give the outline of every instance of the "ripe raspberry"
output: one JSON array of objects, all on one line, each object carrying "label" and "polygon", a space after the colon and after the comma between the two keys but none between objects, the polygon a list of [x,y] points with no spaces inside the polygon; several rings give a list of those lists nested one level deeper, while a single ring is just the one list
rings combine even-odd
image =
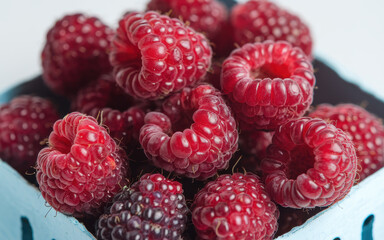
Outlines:
[{"label": "ripe raspberry", "polygon": [[315,111],[310,114],[311,117],[317,117],[326,120],[347,133],[350,137],[356,149],[356,153],[358,160],[358,165],[357,180],[362,180],[375,172],[379,169],[384,166],[384,127],[380,119],[371,114],[361,107],[351,104],[341,104],[336,106],[332,106],[327,104],[324,104],[317,107]]},{"label": "ripe raspberry", "polygon": [[306,55],[311,57],[312,51],[312,38],[308,26],[303,23],[299,17],[281,8],[272,2],[263,0],[252,0],[242,4],[238,4],[232,9],[231,16],[231,21],[234,31],[233,35],[236,43],[243,45],[247,43],[260,42],[267,40],[271,40],[275,41],[282,40],[286,41],[292,44],[293,46],[301,48]]},{"label": "ripe raspberry", "polygon": [[350,190],[353,184],[356,173],[357,161],[355,150],[352,142],[346,133],[332,125],[320,119],[300,118],[299,119],[290,121],[277,129],[273,138],[272,143],[267,150],[267,157],[261,162],[261,168],[265,176],[266,190],[270,193],[272,199],[283,207],[300,208],[310,208],[318,206],[328,206],[342,199]]},{"label": "ripe raspberry", "polygon": [[144,123],[145,109],[144,104],[135,102],[133,98],[125,94],[123,90],[118,86],[111,75],[103,75],[95,82],[80,90],[72,103],[72,110],[81,112],[95,117],[99,116],[103,124],[107,127],[112,138],[113,138],[118,142],[120,146],[127,148],[132,147],[138,139],[139,130]]},{"label": "ripe raspberry", "polygon": [[199,239],[219,239],[217,240],[231,239],[242,240],[271,239],[277,229],[277,219],[279,215],[277,208],[266,193],[263,186],[256,175],[250,173],[246,175],[237,173],[233,175],[222,175],[214,181],[208,183],[196,196],[192,206],[192,220],[196,229]]},{"label": "ripe raspberry", "polygon": [[205,34],[209,40],[214,41],[214,47],[228,38],[228,36],[224,37],[221,34],[227,25],[228,11],[225,6],[220,1],[212,0],[151,0],[147,6],[147,10],[157,10],[163,13],[170,13],[170,17],[179,18],[188,23],[190,27],[197,31]]},{"label": "ripe raspberry", "polygon": [[184,198],[181,184],[175,181],[168,180],[163,176],[159,174],[146,174],[141,177],[140,181],[136,182],[129,188],[125,188],[115,196],[112,204],[106,214],[100,217],[98,222],[97,237],[102,240],[113,239],[162,239],[166,240],[177,239],[182,239],[181,236],[186,226],[188,209]]},{"label": "ripe raspberry", "polygon": [[110,59],[111,63],[114,67],[114,71],[117,83],[128,93],[135,97],[145,99],[158,99],[183,88],[194,84],[203,78],[211,63],[211,49],[205,37],[186,26],[179,20],[150,11],[145,13],[128,13],[119,23],[119,27],[112,45],[112,51],[110,55]]},{"label": "ripe raspberry", "polygon": [[312,66],[309,60],[299,48],[292,47],[289,43],[281,41],[277,42],[266,41],[262,43],[247,44],[240,48],[233,51],[230,56],[223,62],[221,84],[223,93],[227,94],[231,105],[240,124],[240,129],[259,129],[272,130],[290,120],[302,116],[309,107],[312,102],[315,79]]},{"label": "ripe raspberry", "polygon": [[42,54],[43,77],[47,85],[55,92],[64,95],[70,96],[87,83],[94,80],[102,73],[107,73],[112,69],[108,60],[108,52],[110,43],[113,37],[113,30],[106,26],[97,17],[91,17],[80,14],[74,14],[72,15],[67,15],[55,23],[55,24],[49,31],[46,38],[46,42]]},{"label": "ripe raspberry", "polygon": [[141,128],[139,140],[147,156],[153,161],[155,165],[168,171],[184,175],[191,178],[205,179],[211,177],[219,170],[227,167],[232,155],[237,149],[238,134],[235,121],[231,114],[231,112],[220,95],[218,91],[209,85],[201,85],[192,89],[186,87],[183,91],[172,96],[164,103],[164,111],[169,117],[162,113],[158,112],[150,112],[145,117],[145,125]]},{"label": "ripe raspberry", "polygon": [[56,210],[65,214],[77,216],[81,216],[85,214],[97,215],[105,203],[111,200],[114,195],[121,189],[120,185],[125,183],[126,169],[125,154],[117,147],[115,143],[108,134],[104,127],[100,126],[93,117],[87,116],[77,112],[74,112],[67,115],[61,120],[56,121],[53,127],[53,131],[49,137],[49,146],[41,150],[38,156],[37,163],[37,180],[40,186],[41,193],[47,202]]},{"label": "ripe raspberry", "polygon": [[41,142],[48,137],[52,129],[53,123],[59,118],[57,113],[51,102],[45,99],[35,96],[24,95],[12,99],[9,103],[5,104],[0,107],[0,158],[8,163],[20,173],[23,174],[34,166],[39,152],[43,147]]}]

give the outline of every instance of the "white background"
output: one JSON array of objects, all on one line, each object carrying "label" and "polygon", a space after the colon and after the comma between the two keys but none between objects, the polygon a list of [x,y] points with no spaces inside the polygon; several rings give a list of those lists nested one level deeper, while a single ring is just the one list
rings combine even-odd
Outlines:
[{"label": "white background", "polygon": [[[384,2],[377,0],[325,0],[319,1],[297,0],[275,0],[280,4],[297,14],[310,26],[315,44],[315,55],[324,59],[335,67],[337,71],[352,81],[357,82],[367,90],[384,99],[383,57],[384,53]],[[83,12],[100,17],[103,21],[111,26],[115,27],[120,16],[128,10],[143,10],[147,1],[143,0],[69,0],[63,1],[53,0],[3,0],[0,4],[0,92],[18,83],[31,78],[41,73],[40,58],[40,53],[42,49],[47,31],[57,19],[68,13]]]}]

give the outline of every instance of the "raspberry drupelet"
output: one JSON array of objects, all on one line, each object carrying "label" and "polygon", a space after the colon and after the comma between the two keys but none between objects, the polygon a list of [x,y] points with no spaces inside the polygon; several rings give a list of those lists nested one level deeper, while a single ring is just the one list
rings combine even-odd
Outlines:
[{"label": "raspberry drupelet", "polygon": [[204,77],[211,64],[212,51],[205,37],[183,24],[180,20],[161,15],[152,11],[144,13],[130,13],[126,15],[120,20],[116,35],[113,41],[112,48],[110,55],[110,61],[114,68],[114,72],[117,83],[121,87],[129,94],[137,98],[144,99],[159,99],[164,97],[187,86],[193,85]]},{"label": "raspberry drupelet", "polygon": [[375,116],[364,109],[363,108],[353,104],[341,104],[334,106],[326,104],[321,104],[309,115],[312,117],[317,117],[323,119],[341,129],[351,137],[355,147],[358,160],[358,170],[356,180],[362,180],[375,172],[379,169],[384,166],[384,127],[382,121]]},{"label": "raspberry drupelet", "polygon": [[97,81],[80,90],[72,102],[72,110],[81,112],[95,117],[99,117],[102,122],[107,128],[112,138],[121,146],[126,149],[133,147],[138,140],[139,131],[144,122],[144,118],[147,105],[142,102],[138,102],[124,92],[116,83],[111,75],[102,75]]},{"label": "raspberry drupelet", "polygon": [[49,135],[52,130],[52,127],[54,123],[59,117],[52,103],[48,100],[35,96],[24,95],[16,97],[8,103],[1,106],[0,109],[0,158],[8,163],[17,170],[20,174],[24,174],[32,169],[35,165],[37,156],[39,152],[43,147],[42,143]]},{"label": "raspberry drupelet", "polygon": [[102,215],[99,219],[97,227],[97,238],[101,240],[134,239],[153,239],[176,240],[181,240],[186,226],[188,210],[183,194],[182,185],[176,181],[169,180],[160,174],[144,174],[137,183],[136,181],[131,187],[126,187],[114,197],[112,205],[108,209],[106,214]]},{"label": "raspberry drupelet", "polygon": [[285,10],[273,2],[264,0],[252,0],[242,4],[238,4],[231,10],[231,21],[234,31],[234,41],[238,44],[243,45],[247,43],[260,42],[267,40],[272,40],[274,41],[283,40],[288,42],[294,46],[301,48],[308,57],[312,57],[312,39],[310,31],[307,25],[297,16]]},{"label": "raspberry drupelet", "polygon": [[265,130],[273,130],[288,121],[304,115],[312,102],[315,79],[313,72],[313,68],[309,60],[303,52],[298,47],[292,47],[289,43],[282,41],[275,42],[269,41],[261,43],[250,43],[233,51],[229,57],[224,61],[222,68],[221,82],[222,92],[227,95],[231,106],[240,125],[240,130],[252,130],[256,129]]},{"label": "raspberry drupelet", "polygon": [[47,34],[46,41],[42,54],[43,78],[45,82],[53,91],[62,95],[71,96],[78,90],[89,82],[96,80],[99,75],[103,73],[107,73],[112,70],[108,57],[108,53],[111,41],[114,35],[113,30],[108,27],[97,18],[80,14],[67,15],[57,21]]},{"label": "raspberry drupelet", "polygon": [[108,134],[105,128],[99,125],[94,118],[77,112],[72,112],[62,119],[55,122],[52,132],[49,137],[49,146],[41,150],[38,156],[37,163],[37,179],[42,194],[46,201],[56,210],[65,214],[80,217],[84,216],[85,214],[96,215],[100,214],[105,203],[111,200],[114,195],[118,192],[125,183],[125,179],[127,170],[127,160],[124,152],[116,146],[115,142]]},{"label": "raspberry drupelet", "polygon": [[225,31],[229,24],[228,15],[228,11],[224,4],[216,0],[151,0],[147,6],[147,10],[155,10],[165,13],[170,14],[171,17],[178,18],[189,24],[189,26],[195,30],[204,34],[212,42],[216,54],[220,53],[224,51],[223,43],[227,43],[226,39],[230,38],[231,34],[224,36]]},{"label": "raspberry drupelet", "polygon": [[192,220],[199,238],[203,240],[209,240],[213,239],[222,240],[232,239],[241,240],[246,240],[272,239],[277,229],[277,219],[279,215],[278,209],[266,193],[262,184],[256,175],[249,173],[247,175],[236,173],[232,175],[221,175],[215,180],[208,183],[195,197],[192,207]]},{"label": "raspberry drupelet", "polygon": [[158,167],[165,169],[166,171],[173,172],[192,178],[197,178],[202,180],[213,176],[218,170],[226,168],[233,153],[237,150],[238,134],[235,121],[230,110],[223,100],[219,91],[209,85],[201,85],[194,88],[185,88],[180,92],[169,97],[163,104],[163,111],[165,114],[158,112],[150,112],[145,117],[145,125],[141,128],[140,135],[140,142],[146,154],[153,162]]},{"label": "raspberry drupelet", "polygon": [[300,118],[288,122],[277,129],[272,140],[272,144],[267,148],[267,155],[261,164],[261,169],[265,178],[266,190],[274,201],[284,207],[299,208],[312,208],[317,206],[321,207],[330,205],[344,198],[353,186],[357,168],[357,161],[355,149],[352,142],[346,133],[332,125],[320,119]]}]

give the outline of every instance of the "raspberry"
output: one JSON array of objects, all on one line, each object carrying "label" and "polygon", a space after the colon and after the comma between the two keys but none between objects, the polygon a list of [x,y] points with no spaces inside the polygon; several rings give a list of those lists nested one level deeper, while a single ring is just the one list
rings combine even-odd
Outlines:
[{"label": "raspberry", "polygon": [[225,5],[218,1],[214,0],[151,0],[147,6],[147,10],[158,10],[164,13],[169,12],[172,17],[179,18],[188,23],[193,29],[206,35],[208,39],[214,42],[214,47],[228,38],[227,36],[223,37],[222,31],[227,27],[228,11],[225,6]]},{"label": "raspberry", "polygon": [[293,45],[293,46],[301,48],[307,56],[311,57],[312,51],[312,38],[308,26],[297,16],[281,8],[273,2],[262,0],[252,0],[242,4],[238,4],[232,9],[231,16],[231,21],[234,30],[233,34],[236,43],[243,45],[247,43],[260,42],[267,40],[271,40],[275,41],[282,40],[287,41]]},{"label": "raspberry", "polygon": [[145,125],[141,128],[139,140],[147,156],[153,161],[155,165],[164,169],[170,172],[174,172],[192,178],[205,179],[214,175],[218,170],[226,168],[233,154],[237,149],[238,134],[235,121],[231,114],[230,110],[227,106],[217,90],[208,85],[201,85],[192,89],[188,88],[183,89],[183,91],[172,96],[164,103],[164,111],[169,117],[162,113],[158,112],[150,112],[144,117]]},{"label": "raspberry", "polygon": [[112,138],[113,138],[124,147],[128,148],[137,141],[140,128],[144,123],[145,109],[143,104],[135,102],[133,98],[125,94],[123,90],[118,86],[111,75],[103,75],[95,82],[80,90],[72,103],[72,110],[81,112],[95,117],[99,116],[103,123],[108,129]]},{"label": "raspberry", "polygon": [[380,119],[371,114],[361,107],[351,104],[341,104],[336,106],[332,106],[327,104],[321,104],[309,115],[312,117],[317,117],[325,120],[333,124],[347,133],[351,138],[355,147],[359,165],[356,180],[362,180],[375,172],[379,169],[384,166],[384,127]]},{"label": "raspberry", "polygon": [[20,173],[23,174],[34,166],[39,152],[42,148],[41,142],[48,137],[52,129],[53,123],[59,118],[57,113],[51,102],[45,99],[35,96],[24,95],[12,99],[9,103],[5,104],[0,107],[0,158],[8,163]]},{"label": "raspberry", "polygon": [[275,42],[268,41],[261,43],[247,44],[240,48],[233,51],[230,56],[223,62],[221,84],[223,93],[228,95],[231,106],[235,113],[241,129],[259,129],[272,130],[288,121],[299,117],[303,115],[309,107],[312,102],[315,79],[312,66],[309,60],[306,56],[299,48],[293,47],[288,43],[283,41]]},{"label": "raspberry", "polygon": [[37,163],[37,180],[40,186],[41,193],[47,202],[56,210],[65,214],[72,215],[80,217],[84,214],[97,215],[105,203],[109,201],[121,189],[120,185],[125,183],[126,169],[126,157],[123,151],[118,148],[115,143],[108,134],[104,127],[100,126],[93,117],[87,116],[77,112],[72,112],[62,119],[55,122],[52,132],[49,137],[49,146],[41,150],[38,156]]},{"label": "raspberry", "polygon": [[113,37],[113,30],[102,23],[98,18],[87,16],[80,14],[74,14],[72,15],[67,15],[55,23],[55,24],[49,31],[46,38],[46,42],[42,54],[43,77],[47,85],[55,92],[63,95],[70,96],[87,83],[96,79],[101,73],[108,73],[112,69],[108,60],[108,52],[110,43]]},{"label": "raspberry", "polygon": [[159,174],[146,174],[141,177],[140,181],[136,182],[129,188],[125,188],[115,196],[112,204],[106,214],[102,215],[98,220],[97,238],[102,240],[111,239],[163,239],[168,240],[175,239],[182,239],[181,236],[186,226],[188,209],[184,198],[181,184],[175,181],[168,180],[163,176]]},{"label": "raspberry", "polygon": [[352,142],[346,133],[332,125],[320,119],[300,118],[299,119],[290,121],[277,129],[275,133],[271,144],[267,150],[267,157],[261,162],[261,168],[265,177],[266,189],[270,194],[272,199],[283,207],[300,208],[312,208],[318,206],[328,206],[342,199],[350,190],[353,184],[356,173],[357,161],[355,150]]},{"label": "raspberry", "polygon": [[195,197],[192,207],[192,220],[197,232],[199,239],[216,239],[220,240],[229,239],[233,239],[240,240],[245,239],[249,240],[264,239],[271,239],[277,229],[277,219],[279,215],[277,208],[265,191],[263,186],[256,175],[250,173],[246,175],[237,173],[232,175],[221,175],[214,181],[208,183]]},{"label": "raspberry", "polygon": [[110,55],[111,64],[113,65],[117,83],[128,93],[136,98],[147,99],[157,99],[162,98],[171,93],[179,90],[187,86],[194,84],[205,76],[207,69],[210,67],[212,51],[205,37],[186,26],[181,21],[151,11],[144,13],[128,13],[119,23],[119,27],[112,45],[112,51]]}]

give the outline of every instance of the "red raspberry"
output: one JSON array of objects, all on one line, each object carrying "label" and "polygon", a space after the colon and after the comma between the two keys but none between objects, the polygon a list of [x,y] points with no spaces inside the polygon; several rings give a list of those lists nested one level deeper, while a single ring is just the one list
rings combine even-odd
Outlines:
[{"label": "red raspberry", "polygon": [[121,189],[120,185],[125,183],[126,169],[125,154],[116,145],[103,126],[99,126],[93,117],[87,116],[77,112],[74,112],[67,115],[61,120],[56,121],[53,127],[53,131],[49,137],[49,146],[41,150],[38,156],[37,163],[37,180],[39,184],[41,192],[46,201],[56,210],[65,214],[77,216],[82,216],[84,213],[94,215],[98,214],[105,203],[111,200],[114,195]]},{"label": "red raspberry", "polygon": [[106,214],[102,215],[98,220],[97,238],[102,240],[111,239],[162,239],[166,240],[181,239],[182,234],[185,229],[186,225],[188,209],[184,198],[181,184],[175,181],[168,180],[163,176],[159,174],[146,174],[129,188],[125,188],[115,196],[112,204]]},{"label": "red raspberry", "polygon": [[[237,149],[238,134],[235,121],[231,114],[230,110],[227,106],[217,90],[208,85],[201,85],[192,89],[186,88],[180,93],[175,94],[165,101],[165,111],[170,117],[158,112],[150,112],[145,117],[145,125],[141,128],[140,135],[140,142],[147,156],[152,159],[155,165],[171,172],[184,175],[191,178],[205,179],[214,175],[218,170],[226,168],[233,154]],[[168,105],[173,108],[167,109]]]},{"label": "red raspberry", "polygon": [[231,53],[230,57],[223,62],[221,82],[222,90],[224,94],[228,94],[229,100],[242,129],[261,129],[272,130],[284,123],[292,119],[297,118],[303,115],[309,107],[312,102],[315,79],[312,66],[309,60],[306,56],[299,48],[293,47],[288,43],[283,41],[275,42],[268,41],[261,43],[247,44]]},{"label": "red raspberry", "polygon": [[311,117],[317,117],[326,120],[347,133],[350,137],[355,147],[359,165],[356,180],[362,180],[375,172],[379,169],[384,166],[384,127],[380,119],[371,114],[364,109],[356,105],[350,104],[341,104],[336,106],[332,106],[327,104],[324,104],[317,107],[315,111],[310,114]]},{"label": "red raspberry", "polygon": [[263,186],[256,175],[250,173],[246,175],[237,173],[232,175],[221,175],[214,181],[208,183],[195,197],[192,207],[192,220],[197,232],[199,239],[205,239],[209,240],[213,239],[224,240],[228,239],[245,240],[271,239],[277,229],[277,219],[279,215],[277,208],[265,191]]},{"label": "red raspberry", "polygon": [[108,54],[109,46],[114,34],[112,29],[105,25],[97,17],[91,17],[80,14],[74,14],[65,16],[57,22],[49,31],[46,38],[46,42],[42,54],[43,77],[47,85],[54,91],[63,95],[71,96],[73,94],[83,86],[89,82],[95,80],[101,73],[107,73],[112,69],[108,60]]},{"label": "red raspberry", "polygon": [[207,69],[210,67],[212,51],[205,37],[186,26],[179,20],[150,11],[145,13],[131,13],[125,16],[119,23],[119,27],[115,38],[112,45],[112,51],[110,55],[110,60],[114,68],[117,83],[128,93],[135,97],[145,99],[158,99],[183,88],[194,84],[205,76]]},{"label": "red raspberry", "polygon": [[127,148],[132,146],[138,139],[139,130],[144,123],[145,110],[143,102],[142,104],[135,102],[133,98],[125,94],[123,90],[118,86],[111,75],[103,75],[94,83],[89,84],[86,88],[81,89],[78,93],[76,97],[72,102],[72,110],[81,112],[95,117],[99,117],[102,122],[107,128],[112,138],[114,138],[122,146]]},{"label": "red raspberry", "polygon": [[232,9],[231,16],[231,22],[233,26],[235,42],[241,45],[248,43],[258,42],[262,42],[266,40],[271,40],[275,41],[282,40],[287,41],[293,45],[293,46],[301,48],[307,56],[311,57],[312,51],[312,38],[308,26],[304,24],[299,17],[281,8],[272,2],[263,0],[251,0],[253,1],[248,1],[243,4],[238,4]]},{"label": "red raspberry", "polygon": [[47,138],[52,129],[53,123],[59,118],[57,113],[51,102],[45,99],[39,97],[24,95],[12,99],[9,103],[5,104],[0,107],[0,158],[8,163],[22,174],[31,169],[35,164],[38,153],[43,148],[42,141]]},{"label": "red raspberry", "polygon": [[346,133],[332,125],[320,119],[300,118],[299,119],[290,121],[277,129],[273,138],[272,143],[267,150],[267,157],[262,161],[261,168],[265,177],[266,189],[270,194],[272,199],[283,207],[300,208],[310,208],[318,206],[328,206],[342,199],[350,190],[353,184],[356,173],[357,161],[355,150],[352,142]]},{"label": "red raspberry", "polygon": [[220,1],[212,0],[151,0],[147,6],[147,10],[158,10],[164,13],[169,13],[171,17],[179,18],[188,23],[190,27],[197,31],[205,34],[209,40],[214,41],[214,46],[219,45],[229,37],[227,36],[223,37],[222,31],[227,27],[228,11],[225,6]]}]

